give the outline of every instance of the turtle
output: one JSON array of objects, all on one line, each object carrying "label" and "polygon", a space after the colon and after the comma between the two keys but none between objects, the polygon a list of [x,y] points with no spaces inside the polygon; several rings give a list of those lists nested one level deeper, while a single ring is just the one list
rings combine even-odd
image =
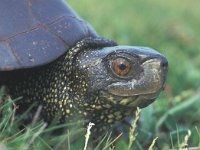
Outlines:
[{"label": "turtle", "polygon": [[34,104],[35,107],[42,106],[41,116],[45,120],[50,121],[57,116],[60,122],[72,122],[77,117],[81,117],[88,121],[96,124],[95,128],[100,132],[111,128],[118,122],[131,115],[136,109],[145,107],[152,103],[159,95],[164,88],[167,75],[168,66],[168,62],[166,57],[157,51],[149,47],[120,45],[112,40],[101,37],[88,22],[82,19],[65,1],[59,0],[8,0],[1,0],[0,7],[0,86],[4,85],[13,99],[22,96],[22,99],[16,102],[18,106],[17,112],[21,113]]}]

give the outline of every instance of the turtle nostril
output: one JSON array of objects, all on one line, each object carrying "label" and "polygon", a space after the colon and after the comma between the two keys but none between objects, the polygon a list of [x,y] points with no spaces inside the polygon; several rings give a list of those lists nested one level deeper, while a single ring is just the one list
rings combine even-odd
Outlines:
[{"label": "turtle nostril", "polygon": [[168,62],[166,58],[164,57],[163,56],[160,63],[160,67],[162,71],[163,83],[163,88],[165,86],[166,76],[167,78],[168,66]]},{"label": "turtle nostril", "polygon": [[164,56],[161,60],[161,65],[160,63],[161,68],[166,69],[168,68],[168,62],[166,58]]},{"label": "turtle nostril", "polygon": [[165,70],[169,69],[168,68],[168,62],[161,62],[161,68]]}]

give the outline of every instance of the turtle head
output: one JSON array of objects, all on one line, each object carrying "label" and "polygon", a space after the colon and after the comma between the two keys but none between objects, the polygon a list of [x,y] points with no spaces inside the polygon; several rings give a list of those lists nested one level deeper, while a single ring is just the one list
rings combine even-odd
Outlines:
[{"label": "turtle head", "polygon": [[[87,86],[86,87],[87,102],[97,104],[97,100],[105,106],[109,108],[116,106],[119,108],[121,107],[118,106],[132,108],[140,107],[144,107],[150,104],[157,98],[159,94],[163,89],[165,83],[168,65],[167,59],[162,55],[156,51],[150,48],[145,47],[121,46],[114,46],[112,47],[108,47],[92,49],[85,50],[80,52],[77,56],[75,61],[76,71],[79,77],[81,76],[84,77]],[[94,100],[94,94],[96,98]]]}]

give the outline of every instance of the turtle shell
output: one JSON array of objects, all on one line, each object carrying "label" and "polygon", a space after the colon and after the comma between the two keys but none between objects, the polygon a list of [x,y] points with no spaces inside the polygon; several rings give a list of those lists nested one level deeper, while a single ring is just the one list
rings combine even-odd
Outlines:
[{"label": "turtle shell", "polygon": [[52,62],[67,51],[72,47],[79,41],[85,38],[98,36],[94,29],[85,21],[80,18],[67,3],[61,0],[1,0],[0,3],[0,71],[5,71],[26,68],[30,68],[43,65]]}]

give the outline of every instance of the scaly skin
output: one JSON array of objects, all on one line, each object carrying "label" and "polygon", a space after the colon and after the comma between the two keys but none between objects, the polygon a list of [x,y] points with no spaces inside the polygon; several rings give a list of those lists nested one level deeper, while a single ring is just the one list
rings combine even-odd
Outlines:
[{"label": "scaly skin", "polygon": [[[59,120],[62,122],[69,122],[78,117],[80,117],[92,122],[96,123],[96,129],[100,132],[104,130],[133,113],[137,106],[142,107],[146,106],[155,100],[163,88],[165,81],[167,70],[167,61],[162,55],[148,48],[130,47],[108,47],[114,45],[111,41],[107,41],[103,39],[90,39],[78,43],[75,47],[70,50],[60,58],[48,65],[39,68],[23,70],[12,74],[12,78],[7,85],[11,95],[15,97],[23,96],[23,100],[19,101],[19,110],[23,111],[34,102],[43,106],[42,116],[50,122],[55,116],[59,116]],[[126,76],[120,76],[113,72],[112,63],[117,58],[127,59],[131,65],[131,69]]]}]

